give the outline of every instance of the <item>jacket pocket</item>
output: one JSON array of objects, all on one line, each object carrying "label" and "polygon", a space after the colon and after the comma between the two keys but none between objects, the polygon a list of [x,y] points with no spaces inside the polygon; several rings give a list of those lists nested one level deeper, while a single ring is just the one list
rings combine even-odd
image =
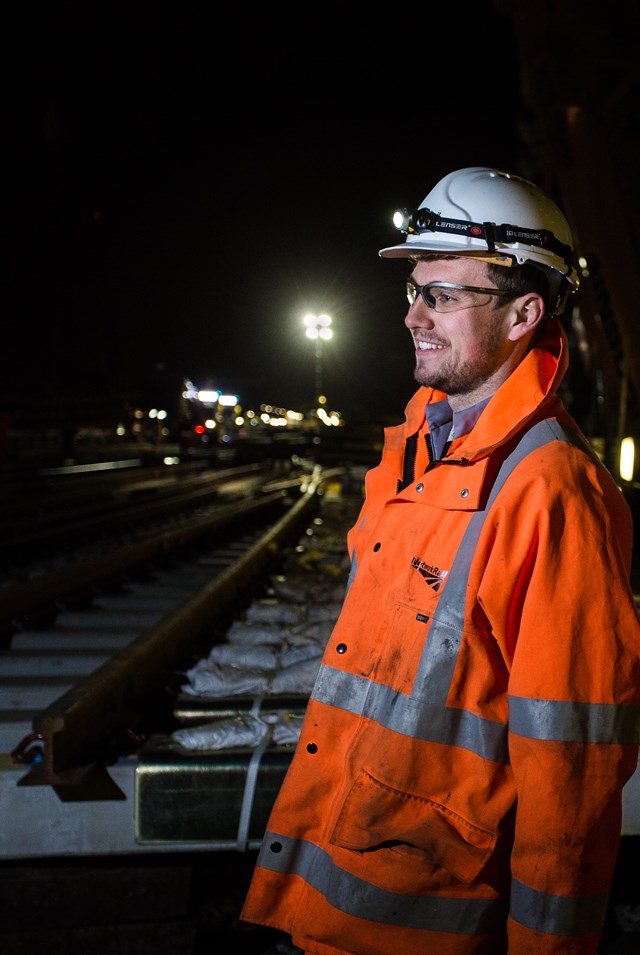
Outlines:
[{"label": "jacket pocket", "polygon": [[344,802],[330,842],[343,848],[359,851],[393,849],[415,855],[418,849],[432,865],[446,869],[458,882],[467,883],[474,881],[490,857],[496,846],[497,834],[469,822],[445,806],[422,796],[398,790],[376,779],[362,770]]}]

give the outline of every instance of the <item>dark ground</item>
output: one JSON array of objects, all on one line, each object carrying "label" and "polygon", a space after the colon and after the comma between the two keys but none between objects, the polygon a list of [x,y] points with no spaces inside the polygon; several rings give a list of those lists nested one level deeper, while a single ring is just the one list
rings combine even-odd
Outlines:
[{"label": "dark ground", "polygon": [[[150,955],[281,955],[296,951],[285,944],[286,935],[239,921],[239,915],[258,853],[226,852],[100,859],[4,862],[0,866],[0,952],[4,955]],[[640,837],[623,837],[601,955],[638,955],[640,951],[640,889],[637,878],[640,858]]]}]

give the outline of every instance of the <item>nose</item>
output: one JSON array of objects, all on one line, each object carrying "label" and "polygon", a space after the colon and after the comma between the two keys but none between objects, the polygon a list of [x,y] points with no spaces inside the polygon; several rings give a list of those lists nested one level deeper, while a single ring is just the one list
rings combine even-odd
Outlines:
[{"label": "nose", "polygon": [[405,326],[409,329],[420,327],[434,328],[434,324],[432,316],[434,314],[432,309],[428,308],[421,295],[418,295],[416,299],[410,306],[405,318]]}]

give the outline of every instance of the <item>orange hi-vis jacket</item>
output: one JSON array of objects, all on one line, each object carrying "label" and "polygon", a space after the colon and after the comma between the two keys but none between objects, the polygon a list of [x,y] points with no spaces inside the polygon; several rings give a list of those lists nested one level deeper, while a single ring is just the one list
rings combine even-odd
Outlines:
[{"label": "orange hi-vis jacket", "polygon": [[[590,955],[598,950],[620,840],[622,788],[636,768],[640,730],[640,625],[629,582],[632,538],[631,515],[622,495],[555,394],[567,365],[567,340],[554,319],[545,336],[489,401],[470,433],[454,440],[442,461],[429,463],[424,442],[426,403],[442,400],[443,394],[421,387],[408,404],[406,424],[387,429],[381,463],[367,474],[363,509],[347,538],[353,569],[342,610],[326,649],[293,760],[273,810],[241,918],[287,931],[304,951],[321,955],[549,955]],[[420,430],[416,468],[407,478],[404,466],[406,440]]]}]

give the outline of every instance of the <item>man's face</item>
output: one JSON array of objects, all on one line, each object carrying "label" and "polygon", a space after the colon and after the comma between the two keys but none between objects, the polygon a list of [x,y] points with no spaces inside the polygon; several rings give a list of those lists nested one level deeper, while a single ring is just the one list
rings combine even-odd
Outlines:
[{"label": "man's face", "polygon": [[[454,410],[466,408],[494,393],[515,367],[511,361],[515,345],[509,338],[513,312],[513,300],[507,299],[505,304],[498,298],[490,298],[486,304],[443,313],[428,306],[419,294],[405,318],[405,323],[412,335],[416,349],[415,379],[419,384],[432,387],[447,394]],[[419,261],[410,276],[417,285],[424,285],[436,281],[483,287],[495,287],[488,277],[486,263],[473,259],[458,258],[449,260]]]}]

